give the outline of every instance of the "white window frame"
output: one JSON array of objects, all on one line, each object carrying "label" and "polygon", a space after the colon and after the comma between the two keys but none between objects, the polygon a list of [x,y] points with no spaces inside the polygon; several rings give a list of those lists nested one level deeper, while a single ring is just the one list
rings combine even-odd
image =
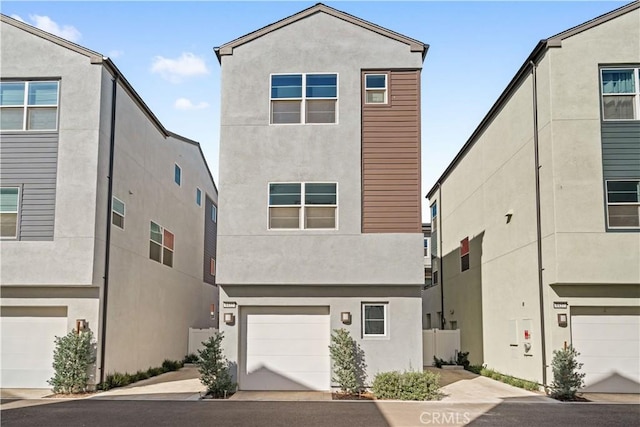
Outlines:
[{"label": "white window frame", "polygon": [[[364,72],[364,81],[365,95],[364,103],[367,105],[373,105],[371,106],[379,105],[381,106],[389,104],[389,74],[382,72]],[[384,88],[367,88],[367,76],[383,76],[385,79],[385,84]],[[367,92],[380,91],[384,91],[384,102],[367,102]]]},{"label": "white window frame", "polygon": [[[157,224],[160,228],[161,239],[162,241],[160,244],[160,260],[158,261],[154,259],[149,256],[150,260],[161,264],[170,268],[174,268],[175,262],[175,255],[176,235],[170,230],[161,225],[160,223],[154,220],[150,220],[150,231],[151,229],[151,223]],[[173,249],[168,248],[165,244],[164,233],[165,230],[173,235]],[[164,259],[164,248],[172,252],[172,261],[171,265],[165,264]],[[158,244],[158,242],[153,241],[149,235],[149,246],[151,243]]]},{"label": "white window frame", "polygon": [[[125,220],[126,216],[126,203],[121,200],[114,196],[111,199],[119,201],[123,206],[123,214],[121,214],[115,211],[114,204],[112,200],[112,211],[111,224],[123,230],[125,229],[125,224],[126,224]],[[122,220],[123,226],[121,227],[118,225],[114,223],[113,218],[114,214],[117,215],[122,216]]]},{"label": "white window frame", "polygon": [[[334,231],[339,229],[338,221],[339,215],[339,187],[338,182],[332,181],[315,181],[295,182],[291,181],[283,182],[267,182],[267,229],[270,231],[297,231],[301,230],[306,231]],[[301,205],[270,205],[270,188],[271,184],[301,184]],[[305,210],[305,206],[314,207],[335,207],[335,228],[304,228]],[[335,184],[336,188],[336,205],[306,205],[305,200],[306,188],[306,184]],[[295,208],[299,208],[298,228],[270,228],[270,207]]]},{"label": "white window frame", "polygon": [[[600,86],[601,108],[601,116],[603,121],[640,121],[640,67],[636,66],[620,67],[604,67],[600,68]],[[612,94],[605,94],[603,91],[603,71],[625,71],[627,70],[633,70],[635,92]],[[605,104],[604,99],[607,97],[614,97],[616,96],[634,96],[634,109],[635,117],[631,119],[622,119],[618,118],[610,119],[605,118],[604,108]]]},{"label": "white window frame", "polygon": [[[389,335],[389,306],[388,302],[363,302],[361,305],[362,317],[362,338],[387,338]],[[367,334],[365,330],[365,322],[366,318],[365,316],[366,310],[364,308],[368,306],[383,306],[384,310],[384,334]]]},{"label": "white window frame", "polygon": [[211,218],[212,222],[217,223],[217,208],[216,204],[212,202],[211,205]]},{"label": "white window frame", "polygon": [[[173,178],[174,183],[180,187],[182,186],[183,175],[182,174],[182,170],[181,166],[177,163],[174,163],[174,180]],[[179,182],[176,182],[176,170],[179,170]]]},{"label": "white window frame", "polygon": [[[339,100],[340,96],[339,91],[339,73],[335,72],[320,72],[304,73],[292,72],[290,73],[270,73],[269,78],[269,125],[277,126],[298,125],[335,125],[339,123]],[[302,75],[302,92],[300,98],[272,98],[272,76],[278,76],[281,75]],[[306,123],[306,100],[335,100],[335,121],[331,123]],[[306,93],[307,84],[306,79],[308,75],[336,75],[336,97],[317,97],[307,98]],[[273,101],[297,101],[301,100],[300,122],[296,123],[273,123],[272,106]]]},{"label": "white window frame", "polygon": [[16,227],[14,236],[0,236],[0,240],[18,240],[20,232],[20,218],[21,196],[22,188],[19,186],[4,186],[0,188],[13,189],[17,189],[18,191],[17,195],[16,210],[15,212],[11,211],[3,212],[1,213],[6,213],[10,214],[15,213],[16,215]]},{"label": "white window frame", "polygon": [[628,178],[626,179],[620,178],[618,179],[611,179],[605,180],[605,190],[606,212],[606,220],[607,228],[613,230],[640,230],[640,226],[611,226],[609,222],[610,217],[609,212],[609,206],[637,206],[640,211],[640,202],[609,202],[609,197],[608,182],[634,181],[640,181],[640,178]]},{"label": "white window frame", "polygon": [[[0,115],[2,109],[12,109],[23,108],[22,129],[4,130],[0,130],[0,132],[51,132],[58,131],[59,125],[59,114],[60,92],[60,80],[3,80],[2,83],[18,83],[16,84],[24,83],[24,96],[22,105],[6,105],[4,106],[0,105]],[[57,103],[55,104],[29,106],[28,102],[29,86],[32,83],[56,83],[57,87],[56,99]],[[56,118],[55,127],[51,129],[27,129],[28,113],[30,108],[34,109],[45,108],[56,108]]]},{"label": "white window frame", "polygon": [[201,206],[202,204],[202,192],[200,188],[196,187],[196,202],[197,206]]}]

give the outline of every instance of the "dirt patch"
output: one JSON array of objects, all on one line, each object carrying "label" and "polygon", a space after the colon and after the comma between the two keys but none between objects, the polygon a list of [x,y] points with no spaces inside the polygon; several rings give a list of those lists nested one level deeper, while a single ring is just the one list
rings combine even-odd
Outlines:
[{"label": "dirt patch", "polygon": [[370,392],[366,392],[358,394],[346,393],[336,392],[332,392],[332,400],[375,400],[375,396]]}]

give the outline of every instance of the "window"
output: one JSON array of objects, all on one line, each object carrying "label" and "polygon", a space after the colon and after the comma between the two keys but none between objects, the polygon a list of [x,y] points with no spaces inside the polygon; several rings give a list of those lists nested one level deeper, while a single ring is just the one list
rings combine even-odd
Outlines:
[{"label": "window", "polygon": [[461,272],[465,271],[469,269],[469,241],[468,237],[465,237],[460,243],[461,268]]},{"label": "window", "polygon": [[19,188],[15,187],[2,187],[0,190],[0,238],[17,238],[18,232],[18,216],[19,194]]},{"label": "window", "polygon": [[387,104],[387,74],[365,74],[365,104]]},{"label": "window", "polygon": [[280,74],[271,76],[271,124],[289,124],[312,123],[316,124],[327,123],[336,123],[337,87],[337,74]]},{"label": "window", "polygon": [[431,248],[432,264],[436,264],[433,260],[437,257],[438,235],[437,209],[437,203],[431,204]]},{"label": "window", "polygon": [[601,82],[603,117],[604,120],[640,120],[640,68],[622,68],[620,69],[601,69]]},{"label": "window", "polygon": [[432,285],[437,285],[438,283],[438,273],[437,271],[433,271],[432,274]]},{"label": "window", "polygon": [[180,186],[181,184],[181,169],[179,165],[175,164],[174,165],[174,181],[176,184]]},{"label": "window", "polygon": [[210,275],[215,276],[216,272],[215,258],[210,258]]},{"label": "window", "polygon": [[44,130],[57,130],[57,120],[59,81],[37,81],[7,82],[0,82],[0,130],[5,131]]},{"label": "window", "polygon": [[215,224],[217,221],[217,209],[216,205],[212,204],[211,205],[211,219]]},{"label": "window", "polygon": [[154,260],[170,267],[173,267],[174,243],[174,234],[165,229],[161,226],[152,221],[150,223],[150,259]]},{"label": "window", "polygon": [[425,237],[424,238],[424,257],[426,257],[430,256],[429,247],[429,238]]},{"label": "window", "polygon": [[425,329],[432,329],[431,316],[430,312],[429,314],[428,312],[426,315],[426,325]]},{"label": "window", "polygon": [[124,229],[125,209],[125,203],[114,197],[113,196],[112,203],[112,224],[113,224],[122,229]]},{"label": "window", "polygon": [[196,204],[199,206],[201,206],[201,199],[202,193],[200,189],[198,188],[196,188]]},{"label": "window", "polygon": [[618,181],[606,181],[607,197],[607,216],[609,228],[640,228],[640,180],[622,180]]},{"label": "window", "polygon": [[269,187],[269,229],[336,229],[337,192],[337,183],[271,183]]},{"label": "window", "polygon": [[363,337],[380,337],[387,336],[387,303],[366,303],[362,305],[363,327]]}]

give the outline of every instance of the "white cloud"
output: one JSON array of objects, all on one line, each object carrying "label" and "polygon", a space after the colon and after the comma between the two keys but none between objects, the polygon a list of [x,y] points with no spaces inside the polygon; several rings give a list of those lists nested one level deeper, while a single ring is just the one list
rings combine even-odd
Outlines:
[{"label": "white cloud", "polygon": [[11,17],[22,22],[29,24],[38,28],[73,42],[79,41],[81,37],[81,33],[73,26],[69,25],[60,25],[47,16],[37,15],[29,15],[30,22],[26,21],[19,16],[14,14]]},{"label": "white cloud", "polygon": [[189,77],[207,74],[210,73],[203,59],[191,53],[186,52],[176,59],[165,58],[161,56],[155,56],[151,69],[151,73],[158,73],[167,80],[173,83],[180,83],[184,77]]},{"label": "white cloud", "polygon": [[209,107],[208,103],[203,101],[195,104],[190,100],[186,98],[180,98],[175,101],[174,107],[179,110],[196,110],[205,109]]},{"label": "white cloud", "polygon": [[121,50],[113,50],[108,53],[108,57],[113,59],[116,58],[120,57],[124,55],[124,52]]}]

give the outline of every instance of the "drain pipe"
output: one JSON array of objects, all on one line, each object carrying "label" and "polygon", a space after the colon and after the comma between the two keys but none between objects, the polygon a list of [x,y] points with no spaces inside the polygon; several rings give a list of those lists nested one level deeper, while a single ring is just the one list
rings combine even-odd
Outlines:
[{"label": "drain pipe", "polygon": [[542,247],[541,214],[540,179],[539,141],[538,136],[538,113],[537,90],[537,64],[533,61],[529,61],[532,67],[533,105],[533,123],[534,131],[533,135],[534,147],[535,169],[536,224],[537,242],[538,283],[541,337],[542,369],[542,376],[543,386],[546,391],[547,385],[547,363],[546,356],[545,323],[544,296]]},{"label": "drain pipe", "polygon": [[115,73],[112,83],[111,113],[110,134],[109,158],[108,173],[108,191],[107,189],[108,203],[106,221],[105,251],[103,285],[102,306],[102,326],[100,358],[100,383],[103,383],[105,378],[105,361],[106,345],[108,294],[109,277],[110,255],[111,227],[111,217],[113,194],[114,153],[115,143],[116,107],[116,99],[119,74]]}]

